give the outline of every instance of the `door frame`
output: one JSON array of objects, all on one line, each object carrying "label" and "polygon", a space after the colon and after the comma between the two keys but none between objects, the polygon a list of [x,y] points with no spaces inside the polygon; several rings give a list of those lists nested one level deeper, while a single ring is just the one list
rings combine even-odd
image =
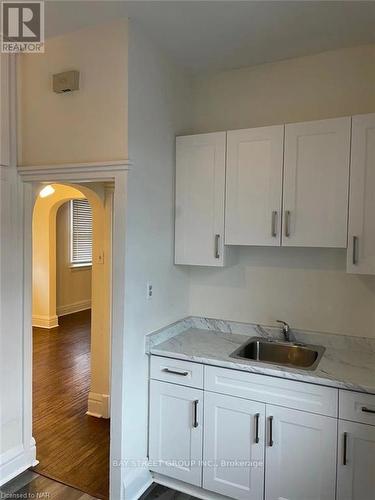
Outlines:
[{"label": "door frame", "polygon": [[[112,245],[111,308],[111,376],[110,391],[111,395],[110,452],[110,464],[121,459],[122,455],[122,413],[124,328],[125,324],[124,307],[125,285],[126,215],[127,197],[127,177],[130,163],[127,159],[110,162],[54,165],[50,166],[22,166],[17,169],[22,182],[24,209],[23,231],[24,247],[23,282],[23,300],[24,380],[24,436],[30,439],[31,447],[36,451],[34,438],[32,436],[32,220],[34,204],[41,183],[71,183],[78,184],[84,182],[110,182],[114,184]],[[121,498],[122,480],[122,472],[121,467],[114,468],[110,466],[110,498]]]}]

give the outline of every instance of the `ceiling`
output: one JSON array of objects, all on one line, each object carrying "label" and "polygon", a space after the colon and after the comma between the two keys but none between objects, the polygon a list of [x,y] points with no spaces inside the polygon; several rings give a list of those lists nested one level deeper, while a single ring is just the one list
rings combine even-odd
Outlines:
[{"label": "ceiling", "polygon": [[238,1],[234,0],[222,1],[133,1],[62,1],[48,0],[46,4],[46,37],[56,36],[85,27],[103,23],[122,17],[131,17],[141,25],[151,40],[167,53],[176,63],[195,74],[250,66],[340,48],[375,42],[375,1]]}]

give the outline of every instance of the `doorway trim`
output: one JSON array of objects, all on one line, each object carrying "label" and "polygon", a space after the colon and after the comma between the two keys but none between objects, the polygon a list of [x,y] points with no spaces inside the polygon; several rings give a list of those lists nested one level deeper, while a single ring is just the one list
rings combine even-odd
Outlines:
[{"label": "doorway trim", "polygon": [[127,177],[131,164],[127,159],[119,161],[39,166],[19,166],[17,170],[23,182],[24,210],[24,222],[23,226],[24,238],[23,298],[24,308],[23,314],[24,362],[24,434],[30,437],[30,442],[36,452],[35,442],[32,436],[32,219],[35,200],[41,183],[63,183],[112,182],[114,186],[112,245],[111,308],[111,386],[110,460],[110,498],[121,498],[122,486],[122,467],[111,467],[114,461],[119,462],[123,456],[122,450],[123,366],[124,332],[125,322],[124,315],[125,277],[126,224],[127,192]]}]

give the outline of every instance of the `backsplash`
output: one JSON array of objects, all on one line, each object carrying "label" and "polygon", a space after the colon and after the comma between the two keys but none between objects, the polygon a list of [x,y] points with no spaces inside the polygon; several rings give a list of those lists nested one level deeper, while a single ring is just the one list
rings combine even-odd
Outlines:
[{"label": "backsplash", "polygon": [[[215,331],[228,334],[235,334],[247,336],[254,336],[269,337],[282,340],[283,336],[280,328],[249,323],[229,321],[219,319],[191,316],[183,319],[149,334],[145,338],[145,344],[146,352],[149,352],[151,348],[182,333],[191,328],[195,329]],[[368,351],[375,352],[375,339],[356,336],[340,335],[323,332],[317,332],[305,331],[291,328],[292,337],[298,341],[304,343],[322,345],[326,347],[333,347],[339,350],[358,351]]]}]

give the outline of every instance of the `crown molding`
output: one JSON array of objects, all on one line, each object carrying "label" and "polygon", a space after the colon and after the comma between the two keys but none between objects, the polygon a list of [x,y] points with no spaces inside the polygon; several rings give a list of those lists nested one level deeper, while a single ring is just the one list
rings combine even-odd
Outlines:
[{"label": "crown molding", "polygon": [[87,176],[87,180],[95,180],[99,178],[102,180],[113,180],[116,173],[129,170],[132,164],[127,158],[122,160],[118,160],[98,162],[76,163],[57,164],[47,165],[18,165],[17,170],[23,181],[37,181],[41,182],[45,181],[49,182],[63,180],[79,178],[81,181],[83,176]]}]

